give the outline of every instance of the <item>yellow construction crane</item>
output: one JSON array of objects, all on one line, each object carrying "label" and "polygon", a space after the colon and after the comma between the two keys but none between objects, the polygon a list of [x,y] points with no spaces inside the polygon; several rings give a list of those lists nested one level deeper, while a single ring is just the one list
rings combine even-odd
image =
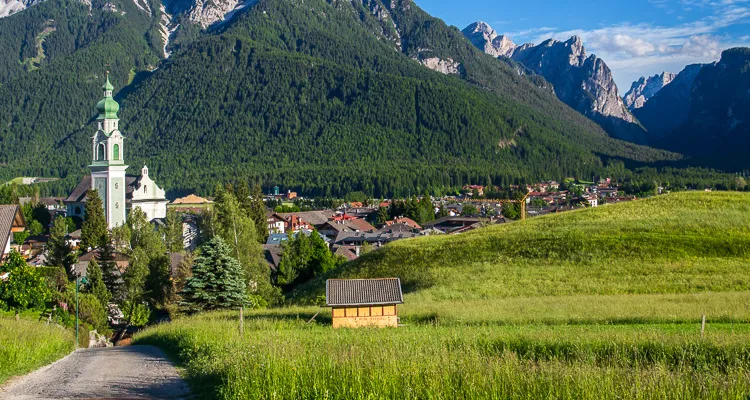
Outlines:
[{"label": "yellow construction crane", "polygon": [[472,200],[472,202],[489,203],[509,204],[520,203],[521,207],[521,221],[525,221],[527,216],[526,205],[526,201],[529,196],[530,192],[527,192],[522,199],[518,200],[508,199],[478,199]]}]

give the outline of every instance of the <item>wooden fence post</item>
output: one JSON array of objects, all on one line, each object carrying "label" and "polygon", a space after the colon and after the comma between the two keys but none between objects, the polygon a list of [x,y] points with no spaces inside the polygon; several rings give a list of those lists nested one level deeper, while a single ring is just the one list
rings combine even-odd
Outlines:
[{"label": "wooden fence post", "polygon": [[240,326],[241,335],[244,335],[244,306],[242,306],[240,310],[240,317],[241,321]]}]

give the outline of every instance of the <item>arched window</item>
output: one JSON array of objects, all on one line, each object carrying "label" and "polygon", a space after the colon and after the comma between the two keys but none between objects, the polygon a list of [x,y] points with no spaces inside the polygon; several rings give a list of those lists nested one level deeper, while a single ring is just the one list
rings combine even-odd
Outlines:
[{"label": "arched window", "polygon": [[147,187],[148,186],[144,185],[144,193],[148,193]]},{"label": "arched window", "polygon": [[113,160],[119,160],[119,146],[118,144],[114,144],[113,149]]},{"label": "arched window", "polygon": [[101,161],[106,159],[105,156],[105,146],[102,142],[100,145],[99,143],[98,149],[97,160]]}]

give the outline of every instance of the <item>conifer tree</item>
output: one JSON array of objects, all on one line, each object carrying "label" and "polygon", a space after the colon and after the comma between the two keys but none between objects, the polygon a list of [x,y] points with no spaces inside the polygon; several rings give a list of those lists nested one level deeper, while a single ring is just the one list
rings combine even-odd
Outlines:
[{"label": "conifer tree", "polygon": [[116,263],[114,246],[108,238],[104,246],[100,247],[100,250],[97,256],[97,260],[102,272],[102,278],[108,291],[111,293],[112,297],[115,301],[119,301],[123,299],[121,275]]},{"label": "conifer tree", "polygon": [[101,268],[95,259],[88,264],[86,274],[88,282],[87,287],[87,292],[90,293],[96,297],[105,309],[109,303],[112,296],[108,290],[104,282]]},{"label": "conifer tree", "polygon": [[183,299],[180,304],[189,312],[194,312],[204,310],[226,309],[243,306],[247,303],[247,288],[242,267],[238,261],[232,256],[232,249],[221,237],[215,237],[201,247],[201,255],[195,259],[193,266],[193,275],[188,279],[182,292]]},{"label": "conifer tree", "polygon": [[378,211],[377,220],[376,222],[378,226],[382,226],[385,225],[388,220],[389,220],[388,209],[384,207],[380,207]]},{"label": "conifer tree", "polygon": [[174,211],[168,210],[166,215],[165,224],[162,230],[162,235],[168,252],[173,253],[179,252],[184,249],[182,219],[180,215]]},{"label": "conifer tree", "polygon": [[64,217],[58,216],[55,220],[50,232],[50,236],[47,245],[48,253],[48,259],[47,264],[51,266],[63,267],[70,278],[73,272],[71,268],[76,262],[76,255],[66,240],[67,230],[67,224]]},{"label": "conifer tree", "polygon": [[104,215],[104,209],[102,201],[95,189],[91,189],[87,191],[87,202],[85,208],[85,219],[82,226],[82,243],[84,248],[89,247],[93,249],[104,246],[108,239],[106,219]]},{"label": "conifer tree", "polygon": [[250,217],[254,220],[256,228],[256,233],[259,243],[265,244],[268,239],[269,234],[268,231],[268,227],[266,215],[266,207],[263,198],[263,194],[260,186],[256,184],[253,186],[253,190],[251,196],[251,202],[249,211]]}]

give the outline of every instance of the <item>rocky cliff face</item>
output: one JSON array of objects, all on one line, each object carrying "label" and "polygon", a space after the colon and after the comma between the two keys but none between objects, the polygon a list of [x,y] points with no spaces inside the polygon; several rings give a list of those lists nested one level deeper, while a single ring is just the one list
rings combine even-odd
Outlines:
[{"label": "rocky cliff face", "polygon": [[507,57],[521,64],[536,74],[542,76],[554,86],[555,94],[566,104],[600,124],[614,137],[643,144],[646,140],[645,132],[631,113],[620,96],[610,70],[604,61],[593,55],[588,55],[579,37],[575,36],[564,42],[550,39],[538,45],[528,44],[517,46],[509,39],[496,33],[487,23],[477,22],[464,29],[463,33],[474,45],[486,53],[498,57]]},{"label": "rocky cliff face", "polygon": [[623,98],[626,106],[631,110],[643,107],[646,102],[658,92],[667,85],[672,82],[676,75],[668,72],[665,72],[648,78],[642,77],[637,81],[633,82],[629,91],[625,94]]},{"label": "rocky cliff face", "polygon": [[686,67],[667,85],[652,96],[642,107],[634,109],[634,114],[647,130],[650,142],[657,141],[684,123],[690,110],[690,94],[694,80],[704,65],[700,64],[693,64]]},{"label": "rocky cliff face", "polygon": [[41,1],[42,0],[0,0],[0,18],[8,16],[20,11],[28,7]]},{"label": "rocky cliff face", "polygon": [[500,35],[486,23],[480,21],[472,24],[463,30],[464,35],[479,49],[488,54],[498,57],[511,57],[518,46],[511,40],[504,35]]},{"label": "rocky cliff face", "polygon": [[[724,51],[719,62],[702,66],[695,75],[688,93],[688,110],[683,124],[671,133],[665,136],[661,143],[663,147],[675,149],[713,166],[730,171],[742,171],[750,168],[750,95],[750,48],[735,48]],[[658,109],[663,119],[674,118],[664,109]]]}]

